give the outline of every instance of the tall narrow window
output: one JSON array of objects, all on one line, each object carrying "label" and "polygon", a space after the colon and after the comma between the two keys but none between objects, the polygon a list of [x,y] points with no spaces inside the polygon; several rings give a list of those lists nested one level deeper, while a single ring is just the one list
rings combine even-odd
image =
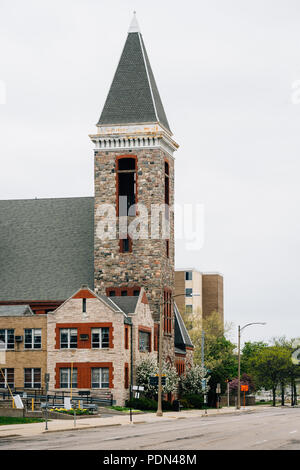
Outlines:
[{"label": "tall narrow window", "polygon": [[117,198],[118,196],[117,205],[117,216],[128,216],[129,209],[132,205],[136,204],[136,190],[137,176],[136,159],[131,157],[125,158],[119,158],[117,161]]},{"label": "tall narrow window", "polygon": [[83,298],[82,301],[82,312],[85,313],[86,313],[86,298]]},{"label": "tall narrow window", "polygon": [[129,387],[129,368],[128,363],[125,363],[124,370],[124,385],[125,389],[128,389]]},{"label": "tall narrow window", "polygon": [[128,253],[132,252],[132,241],[130,237],[128,236],[127,238],[121,239],[120,240],[120,253]]},{"label": "tall narrow window", "polygon": [[124,340],[125,344],[125,349],[129,349],[129,326],[127,325],[125,325],[125,336]]},{"label": "tall narrow window", "polygon": [[164,292],[164,330],[165,334],[171,334],[172,330],[172,316],[171,293],[167,288]]},{"label": "tall narrow window", "polygon": [[169,195],[169,166],[168,162],[165,162],[165,204],[168,205],[169,205],[170,201],[169,200],[170,193]]}]

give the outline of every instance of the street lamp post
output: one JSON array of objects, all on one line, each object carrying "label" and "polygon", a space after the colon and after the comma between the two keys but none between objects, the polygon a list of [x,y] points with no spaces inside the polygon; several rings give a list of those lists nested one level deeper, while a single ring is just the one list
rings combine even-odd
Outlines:
[{"label": "street lamp post", "polygon": [[[164,301],[160,303],[160,313],[159,334],[159,343],[158,347],[159,363],[158,384],[158,404],[157,411],[156,415],[160,417],[164,416],[163,415],[162,408],[162,355],[163,347],[162,349],[163,335],[163,308],[166,302],[165,299]],[[180,294],[177,294],[171,297],[173,299],[180,296],[186,296],[185,292]],[[191,294],[191,296],[200,296],[200,294]]]},{"label": "street lamp post", "polygon": [[267,323],[263,322],[254,322],[245,325],[241,328],[239,324],[238,329],[238,384],[237,403],[237,409],[240,409],[240,404],[241,406],[240,399],[240,343],[241,331],[247,327],[251,325],[257,324],[264,325]]}]

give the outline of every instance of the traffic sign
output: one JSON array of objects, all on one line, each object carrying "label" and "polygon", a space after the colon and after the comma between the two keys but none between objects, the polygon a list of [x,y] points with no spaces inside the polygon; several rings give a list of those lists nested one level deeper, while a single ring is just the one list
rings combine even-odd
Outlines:
[{"label": "traffic sign", "polygon": [[138,391],[144,391],[144,386],[137,385],[139,386],[132,386],[132,389]]},{"label": "traffic sign", "polygon": [[[158,379],[159,379],[158,375],[154,376],[150,376],[150,385],[157,386],[158,386]],[[161,379],[161,384],[164,385],[166,384],[166,376],[162,376]]]},{"label": "traffic sign", "polygon": [[249,390],[249,386],[247,385],[242,384],[241,387],[241,391],[247,392]]}]

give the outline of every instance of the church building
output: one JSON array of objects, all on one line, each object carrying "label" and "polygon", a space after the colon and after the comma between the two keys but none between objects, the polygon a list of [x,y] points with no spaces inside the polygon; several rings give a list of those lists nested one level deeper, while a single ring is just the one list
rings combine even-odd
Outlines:
[{"label": "church building", "polygon": [[[174,244],[174,153],[178,147],[173,137],[153,73],[139,26],[134,15],[125,44],[95,131],[89,137],[94,145],[94,197],[6,200],[0,201],[0,302],[3,318],[7,319],[16,306],[27,305],[35,315],[48,316],[48,366],[53,388],[60,388],[60,372],[54,358],[59,357],[64,383],[68,383],[67,365],[70,361],[70,337],[64,337],[62,344],[69,344],[62,348],[58,340],[59,334],[56,319],[69,336],[72,329],[80,332],[80,324],[88,321],[92,324],[112,324],[112,317],[118,322],[108,331],[120,332],[123,338],[119,345],[126,343],[125,339],[127,316],[136,314],[136,318],[145,318],[146,325],[140,325],[140,331],[149,332],[149,349],[153,354],[157,348],[160,312],[163,316],[163,357],[181,373],[192,364],[193,346],[173,297],[175,293]],[[106,383],[112,384],[113,370],[118,369],[118,381],[127,383],[129,358],[126,352],[121,368],[117,368],[112,355],[106,350],[104,354],[108,372],[104,374]],[[78,372],[84,367],[84,350],[87,342],[91,350],[91,337],[81,344],[78,336],[75,348],[81,349],[76,356]],[[97,364],[102,362],[101,348],[88,354],[89,366],[100,384],[101,371],[91,365],[97,355]],[[85,305],[93,305],[93,313],[82,311]],[[106,319],[97,318],[97,304]],[[0,334],[7,329],[0,316]],[[92,379],[81,379],[85,389]],[[72,307],[77,328],[72,327]],[[97,334],[83,328],[83,334]],[[110,339],[109,348],[118,341]],[[24,351],[19,341],[17,350]],[[148,319],[150,311],[154,324]],[[21,366],[26,367],[26,356]],[[82,292],[88,292],[86,301]],[[117,392],[122,398],[127,394]]]}]

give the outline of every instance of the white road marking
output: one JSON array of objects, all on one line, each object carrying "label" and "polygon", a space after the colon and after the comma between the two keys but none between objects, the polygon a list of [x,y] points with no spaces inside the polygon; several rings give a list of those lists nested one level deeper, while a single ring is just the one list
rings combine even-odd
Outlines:
[{"label": "white road marking", "polygon": [[298,432],[297,430],[293,430],[295,431],[291,431],[290,434]]}]

